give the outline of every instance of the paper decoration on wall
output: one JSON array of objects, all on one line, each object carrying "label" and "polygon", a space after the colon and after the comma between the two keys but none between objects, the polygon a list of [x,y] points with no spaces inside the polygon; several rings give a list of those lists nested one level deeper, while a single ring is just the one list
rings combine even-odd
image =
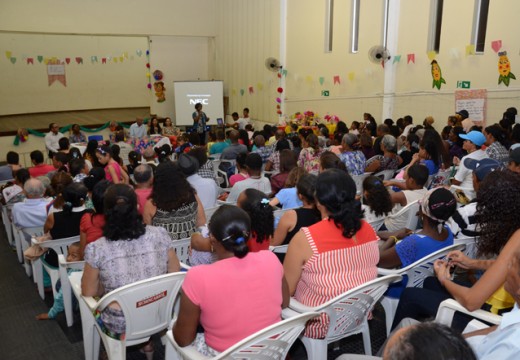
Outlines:
[{"label": "paper decoration on wall", "polygon": [[313,80],[312,76],[308,75],[307,75],[305,79],[308,84],[310,84],[314,81]]},{"label": "paper decoration on wall", "polygon": [[288,73],[289,72],[285,69],[282,70],[282,75],[286,77]]},{"label": "paper decoration on wall", "polygon": [[415,54],[411,53],[413,54],[407,54],[407,64],[414,63],[415,65]]},{"label": "paper decoration on wall", "polygon": [[5,51],[6,58],[9,59],[12,57],[12,52],[10,51]]},{"label": "paper decoration on wall", "polygon": [[163,76],[163,72],[159,70],[155,70],[153,73],[153,76],[156,81],[160,81],[162,80],[164,75]]},{"label": "paper decoration on wall", "polygon": [[14,64],[16,63],[17,59],[16,57],[11,57],[10,60],[11,63]]},{"label": "paper decoration on wall", "polygon": [[32,58],[27,58],[26,60],[27,64],[34,64],[34,59]]},{"label": "paper decoration on wall", "polygon": [[157,102],[160,103],[164,102],[165,100],[165,95],[164,93],[166,90],[164,86],[164,82],[160,81],[156,82],[155,81],[154,86],[155,94],[157,98]]},{"label": "paper decoration on wall", "polygon": [[44,61],[43,61],[45,65],[48,65],[50,60],[49,58],[44,58]]},{"label": "paper decoration on wall", "polygon": [[496,41],[492,41],[491,44],[492,49],[497,53],[501,49],[502,45],[502,40],[494,40]]},{"label": "paper decoration on wall", "polygon": [[339,75],[335,75],[333,78],[333,83],[334,85],[339,84],[341,84],[341,80]]},{"label": "paper decoration on wall", "polygon": [[511,79],[517,80],[514,74],[510,71],[510,62],[508,58],[506,50],[498,53],[499,57],[498,63],[498,67],[499,77],[498,82],[499,86],[502,82],[508,87]]},{"label": "paper decoration on wall", "polygon": [[124,56],[120,56],[119,59],[119,60],[122,64],[124,60]]},{"label": "paper decoration on wall", "polygon": [[440,67],[437,61],[433,60],[431,63],[431,72],[433,80],[432,87],[432,88],[436,87],[439,91],[441,87],[441,84],[446,84],[445,80],[442,76],[442,72]]},{"label": "paper decoration on wall", "polygon": [[244,89],[240,89],[240,95],[243,96],[245,92]]},{"label": "paper decoration on wall", "polygon": [[435,52],[437,51],[431,50],[433,51],[429,51],[428,50],[427,55],[430,61],[433,61],[435,58],[437,53]]},{"label": "paper decoration on wall", "polygon": [[111,56],[107,56],[107,58],[106,58],[109,63],[112,59],[112,57]]},{"label": "paper decoration on wall", "polygon": [[65,58],[65,61],[67,65],[70,64],[71,59],[69,58]]},{"label": "paper decoration on wall", "polygon": [[47,66],[48,82],[48,86],[51,86],[55,81],[59,81],[61,83],[65,86],[67,86],[66,84],[65,65],[64,63],[60,62],[60,60],[49,60]]},{"label": "paper decoration on wall", "polygon": [[91,62],[93,63],[97,63],[98,61],[98,60],[97,56],[91,56]]},{"label": "paper decoration on wall", "polygon": [[136,50],[136,55],[140,57],[142,56],[142,50]]},{"label": "paper decoration on wall", "polygon": [[473,44],[468,44],[470,45],[466,45],[465,52],[466,50],[466,56],[473,55],[475,55],[475,45]]},{"label": "paper decoration on wall", "polygon": [[250,95],[253,94],[254,94],[254,87],[253,86],[249,86],[248,91]]},{"label": "paper decoration on wall", "polygon": [[393,64],[400,62],[401,58],[401,55],[395,55],[393,58]]},{"label": "paper decoration on wall", "polygon": [[43,56],[39,55],[37,57],[38,62],[41,63],[43,60]]},{"label": "paper decoration on wall", "polygon": [[237,95],[237,90],[236,89],[232,89],[232,95],[235,96]]},{"label": "paper decoration on wall", "polygon": [[126,59],[128,59],[128,52],[123,52],[123,57]]},{"label": "paper decoration on wall", "polygon": [[106,64],[107,62],[107,58],[102,58],[101,61],[102,59],[102,64]]},{"label": "paper decoration on wall", "polygon": [[355,72],[350,72],[348,75],[348,77],[350,81],[354,81],[355,77]]},{"label": "paper decoration on wall", "polygon": [[116,63],[118,62],[118,58],[117,57],[113,57],[112,60],[115,64]]},{"label": "paper decoration on wall", "polygon": [[459,49],[455,48],[451,48],[449,52],[451,57],[454,59],[459,59],[460,57],[460,53]]},{"label": "paper decoration on wall", "polygon": [[79,64],[83,64],[83,58],[81,57],[76,57],[75,59],[78,65]]},{"label": "paper decoration on wall", "polygon": [[319,77],[319,81],[320,85],[323,85],[325,80],[325,78],[323,77]]},{"label": "paper decoration on wall", "polygon": [[263,90],[263,84],[259,82],[258,84],[257,82],[257,88],[259,91]]}]

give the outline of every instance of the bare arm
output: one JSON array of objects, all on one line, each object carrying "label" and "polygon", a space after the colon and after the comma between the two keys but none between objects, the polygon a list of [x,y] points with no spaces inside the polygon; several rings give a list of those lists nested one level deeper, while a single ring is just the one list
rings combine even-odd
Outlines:
[{"label": "bare arm", "polygon": [[144,206],[143,215],[143,222],[147,225],[152,225],[152,220],[157,210],[156,206],[153,204],[151,199],[148,199],[145,204]]},{"label": "bare arm", "polygon": [[112,165],[107,165],[107,167],[112,178],[112,182],[115,184],[119,184],[121,182],[115,170]]},{"label": "bare arm", "polygon": [[181,295],[179,315],[173,329],[173,333],[176,343],[182,347],[190,345],[195,339],[200,318],[200,308],[196,305],[186,296],[181,289]]},{"label": "bare arm", "polygon": [[196,226],[200,227],[206,224],[206,218],[203,205],[202,204],[198,196],[196,194],[195,196],[198,206],[197,209],[197,215]]},{"label": "bare arm", "polygon": [[288,307],[290,302],[290,297],[288,284],[286,279],[285,276],[283,276],[282,281],[282,309]]},{"label": "bare arm", "polygon": [[407,201],[405,196],[402,191],[400,192],[392,192],[394,191],[390,192],[390,196],[393,204],[400,204],[401,206],[405,206],[407,205]]},{"label": "bare arm", "polygon": [[293,238],[289,245],[284,261],[284,271],[288,286],[290,296],[294,295],[296,288],[301,276],[302,268],[305,263],[312,255],[312,250],[307,241],[305,234],[300,230]]},{"label": "bare arm", "polygon": [[365,172],[374,172],[378,170],[380,168],[381,164],[379,160],[375,160],[365,168]]},{"label": "bare arm", "polygon": [[86,262],[84,269],[81,283],[82,291],[82,296],[92,296],[90,297],[98,296],[102,296],[104,293],[104,289],[100,281],[99,276],[99,270],[92,267]]},{"label": "bare arm", "polygon": [[168,264],[167,269],[168,273],[171,273],[180,271],[180,263],[178,258],[174,250],[169,248],[168,253]]},{"label": "bare arm", "polygon": [[388,269],[395,268],[401,265],[401,260],[398,255],[395,248],[395,242],[393,238],[388,238],[380,251],[380,259],[378,265],[378,267],[384,268]]},{"label": "bare arm", "polygon": [[191,235],[191,245],[192,249],[199,251],[203,251],[207,252],[211,251],[211,246],[209,238],[207,238],[203,237],[200,233],[197,232]]},{"label": "bare arm", "polygon": [[48,216],[44,225],[44,233],[47,233],[53,228],[54,224],[54,217],[53,213],[50,213]]},{"label": "bare arm", "polygon": [[272,161],[268,160],[266,163],[265,168],[264,170],[267,171],[271,171],[273,165]]},{"label": "bare arm", "polygon": [[294,210],[289,210],[282,215],[279,222],[277,227],[271,240],[271,244],[269,245],[275,246],[282,245],[288,233],[293,230],[297,222],[296,213]]}]

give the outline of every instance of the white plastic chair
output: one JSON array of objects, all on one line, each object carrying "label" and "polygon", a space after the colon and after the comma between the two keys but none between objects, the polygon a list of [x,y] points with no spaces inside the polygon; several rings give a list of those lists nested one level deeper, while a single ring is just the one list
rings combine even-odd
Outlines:
[{"label": "white plastic chair", "polygon": [[461,245],[465,245],[464,254],[467,256],[471,258],[476,258],[477,249],[476,246],[476,238],[474,237],[467,237],[463,235],[462,236],[454,238],[454,244]]},{"label": "white plastic chair", "polygon": [[208,223],[210,219],[213,214],[219,207],[220,206],[214,206],[214,207],[206,209],[204,209],[205,213],[206,220]]},{"label": "white plastic chair", "polygon": [[[20,240],[22,248],[22,254],[30,245],[32,237],[42,236],[44,233],[43,225],[38,227],[30,227],[18,229],[18,236]],[[33,263],[28,260],[23,258],[24,262],[24,266],[26,271],[27,276],[31,276],[33,272]],[[33,277],[34,283],[37,280]]]},{"label": "white plastic chair", "polygon": [[12,232],[12,228],[10,219],[9,218],[8,209],[6,205],[1,205],[0,203],[1,207],[1,212],[2,220],[7,236],[9,244],[12,246],[15,244]]},{"label": "white plastic chair", "polygon": [[173,240],[173,247],[180,262],[183,263],[187,264],[189,259],[189,253],[191,242],[191,238],[184,238],[186,239]]},{"label": "white plastic chair", "polygon": [[[43,279],[43,269],[44,267],[51,279],[53,295],[56,296],[56,291],[55,287],[59,276],[59,269],[50,266],[44,263],[41,258],[32,261],[33,265],[33,275],[38,288],[38,291],[42,299],[45,299]],[[79,235],[77,236],[60,239],[47,240],[39,243],[34,237],[31,239],[32,243],[46,249],[53,249],[58,255],[62,254],[65,258],[68,254],[68,247],[69,245],[80,241]]]},{"label": "white plastic chair", "polygon": [[441,170],[436,173],[438,174],[433,175],[433,178],[431,183],[430,183],[428,188],[438,187],[446,185],[450,184],[449,183],[449,177],[452,171],[451,168],[450,169],[442,171]]},{"label": "white plastic chair", "polygon": [[[304,328],[307,321],[319,315],[317,312],[308,312],[274,324],[253,334],[239,342],[212,359],[238,359],[242,360],[253,359],[285,359],[286,356],[291,346],[298,337]],[[194,360],[211,359],[199,353],[193,346],[180,347],[174,340],[172,331],[167,331],[166,360],[174,360],[179,359]]]},{"label": "white plastic chair", "polygon": [[73,316],[72,293],[71,285],[68,274],[68,270],[74,270],[79,271],[84,269],[85,261],[71,262],[67,262],[65,256],[61,254],[58,255],[59,267],[59,276],[61,283],[61,289],[63,296],[64,309],[66,318],[67,326],[70,327],[73,325],[74,320]]},{"label": "white plastic chair", "polygon": [[23,264],[24,260],[22,245],[22,241],[19,230],[15,225],[15,224],[11,222],[10,224],[11,228],[10,232],[12,233],[13,238],[19,263]]},{"label": "white plastic chair", "polygon": [[269,250],[273,252],[274,253],[285,254],[287,252],[288,246],[289,245],[280,245],[278,246],[269,246]]},{"label": "white plastic chair", "polygon": [[374,174],[374,176],[382,178],[384,180],[389,180],[393,178],[395,174],[396,170],[383,170]]},{"label": "white plastic chair", "polygon": [[[99,351],[99,337],[102,341],[110,359],[126,360],[126,347],[143,343],[149,340],[150,336],[160,332],[168,327],[172,320],[173,306],[185,276],[187,272],[178,272],[158,276],[140,281],[124,286],[105,295],[97,302],[89,297],[79,296],[82,321],[85,355],[85,360],[92,360],[97,359]],[[102,311],[112,302],[117,302],[125,316],[126,326],[125,337],[122,341],[114,339],[105,334],[94,319],[93,312]],[[75,295],[81,294],[81,277],[78,281],[78,273],[74,273],[69,276]]]},{"label": "white plastic chair", "polygon": [[378,231],[380,228],[384,223],[385,218],[383,216],[382,218],[375,220],[369,223],[375,231]]},{"label": "white plastic chair", "polygon": [[357,175],[351,175],[351,176],[354,181],[356,185],[356,193],[359,195],[363,193],[363,183],[364,179],[370,175],[372,174],[370,173],[363,173],[365,174]]},{"label": "white plastic chair", "polygon": [[[388,269],[378,268],[378,274],[384,276],[393,274],[402,275],[407,275],[408,279],[406,287],[415,287],[422,288],[425,278],[434,275],[433,264],[435,260],[445,258],[448,253],[455,250],[463,250],[465,245],[454,244],[437,251],[401,269]],[[388,335],[395,316],[395,313],[400,299],[387,296],[384,296],[381,303],[385,311],[386,329]]]},{"label": "white plastic chair", "polygon": [[[444,325],[451,326],[455,312],[460,312],[486,322],[497,325],[502,321],[502,316],[480,309],[473,311],[469,311],[454,299],[447,299],[441,303],[437,312],[435,321]],[[481,329],[488,327],[489,326],[480,322],[481,321],[472,320],[464,330],[465,333]]]},{"label": "white plastic chair", "polygon": [[370,334],[368,324],[368,317],[370,312],[386,291],[389,285],[394,282],[400,281],[402,277],[396,274],[377,278],[344,293],[319,306],[313,307],[306,306],[291,298],[289,309],[282,310],[282,317],[287,318],[298,313],[311,312],[319,312],[323,315],[328,316],[330,320],[327,334],[324,339],[314,339],[303,336],[301,339],[306,349],[308,359],[327,359],[327,346],[330,343],[355,334],[362,333],[364,346],[365,354],[372,355],[371,347]]},{"label": "white plastic chair", "polygon": [[390,215],[386,218],[397,218],[406,217],[406,221],[405,228],[413,231],[417,228],[419,217],[418,219],[417,213],[419,210],[419,204],[417,200],[408,204],[400,210],[395,214]]},{"label": "white plastic chair", "polygon": [[280,209],[273,211],[273,215],[276,220],[276,218],[280,219],[283,215],[286,212],[290,210],[295,210],[301,207],[293,207],[295,208]]}]

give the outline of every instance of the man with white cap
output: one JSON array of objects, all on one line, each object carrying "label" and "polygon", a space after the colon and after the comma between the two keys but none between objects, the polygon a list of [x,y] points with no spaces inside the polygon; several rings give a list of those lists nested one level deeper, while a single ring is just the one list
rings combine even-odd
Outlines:
[{"label": "man with white cap", "polygon": [[473,189],[473,185],[472,170],[467,168],[465,164],[465,160],[468,159],[480,160],[484,158],[488,157],[485,151],[481,149],[486,140],[485,136],[480,131],[471,131],[467,134],[460,134],[459,137],[465,140],[463,144],[463,148],[469,154],[460,159],[454,156],[453,161],[454,165],[458,165],[459,167],[455,177],[450,180],[452,184],[461,186],[462,188]]}]

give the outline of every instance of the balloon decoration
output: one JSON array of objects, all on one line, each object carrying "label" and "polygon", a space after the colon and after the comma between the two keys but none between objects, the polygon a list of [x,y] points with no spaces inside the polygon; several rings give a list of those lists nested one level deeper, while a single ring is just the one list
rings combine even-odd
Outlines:
[{"label": "balloon decoration", "polygon": [[160,81],[162,80],[164,75],[163,75],[162,71],[158,70],[156,70],[153,72],[153,76],[156,81]]}]

